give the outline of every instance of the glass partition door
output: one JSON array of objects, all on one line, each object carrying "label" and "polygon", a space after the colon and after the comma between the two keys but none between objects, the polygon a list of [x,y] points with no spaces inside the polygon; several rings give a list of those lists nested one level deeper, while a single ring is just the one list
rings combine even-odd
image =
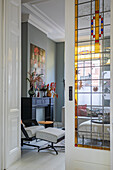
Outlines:
[{"label": "glass partition door", "polygon": [[97,149],[110,150],[110,0],[75,0],[75,147],[81,147]]}]

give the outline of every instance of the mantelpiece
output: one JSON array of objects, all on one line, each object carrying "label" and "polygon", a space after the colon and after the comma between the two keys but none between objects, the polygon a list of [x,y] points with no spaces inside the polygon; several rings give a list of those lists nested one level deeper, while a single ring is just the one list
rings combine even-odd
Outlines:
[{"label": "mantelpiece", "polygon": [[21,100],[21,117],[22,121],[30,119],[36,119],[36,109],[39,108],[45,108],[45,121],[53,121],[53,111],[54,99],[49,97],[44,97],[40,98],[36,97],[31,98],[29,97],[22,97]]}]

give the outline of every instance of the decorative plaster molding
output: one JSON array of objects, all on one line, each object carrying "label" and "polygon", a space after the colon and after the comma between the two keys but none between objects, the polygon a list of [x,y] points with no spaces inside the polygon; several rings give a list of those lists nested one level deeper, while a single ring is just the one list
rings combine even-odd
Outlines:
[{"label": "decorative plaster molding", "polygon": [[22,3],[27,3],[34,2],[34,3],[39,1],[37,0],[22,0],[21,3],[24,4]]},{"label": "decorative plaster molding", "polygon": [[32,0],[30,4],[34,5],[32,4],[38,4],[47,3],[51,1],[56,1],[54,0],[37,0],[39,1],[35,0],[35,2],[33,1]]},{"label": "decorative plaster molding", "polygon": [[[40,3],[45,3],[49,1],[53,1],[53,0],[22,0],[22,5],[23,3],[30,3],[30,4],[40,4]],[[55,0],[54,1],[55,1]]]},{"label": "decorative plaster molding", "polygon": [[[22,22],[27,22],[31,24],[46,34],[48,34],[48,32],[50,29],[51,28],[47,27],[48,26],[43,23],[40,22],[42,21],[35,19],[37,18],[30,14],[25,14],[23,15],[22,16]],[[40,25],[41,25],[41,26],[40,27]]]},{"label": "decorative plaster molding", "polygon": [[59,42],[64,41],[65,33],[65,31],[57,24],[50,18],[38,8],[34,5],[31,5],[26,3],[22,5],[28,10],[30,14],[26,14],[22,15],[22,22],[28,22],[30,23],[42,31],[47,34],[47,37],[55,41],[55,42]]}]

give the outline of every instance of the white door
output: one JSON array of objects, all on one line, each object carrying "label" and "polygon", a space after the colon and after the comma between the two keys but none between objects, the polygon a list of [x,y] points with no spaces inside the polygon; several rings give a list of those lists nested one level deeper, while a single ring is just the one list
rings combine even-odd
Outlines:
[{"label": "white door", "polygon": [[4,96],[3,94],[4,102],[4,153],[4,169],[8,168],[15,161],[20,158],[21,154],[21,138],[20,134],[21,114],[21,1],[19,0],[4,0],[4,24],[4,37],[3,42],[4,50],[4,54],[3,58],[4,62],[3,66],[4,68],[3,78],[4,82]]},{"label": "white door", "polygon": [[2,121],[3,119],[2,120],[3,116],[2,118],[3,114],[3,102],[2,104],[3,100],[3,97],[2,99],[3,94],[2,91],[3,93],[2,87],[3,83],[2,85],[2,79],[3,77],[2,72],[3,74],[2,69],[2,60],[3,62],[2,57],[2,34],[3,36],[2,31],[2,1],[0,1],[0,83],[1,81],[0,86],[0,97],[1,95],[0,100],[0,109],[1,107],[0,112],[0,170],[2,167],[1,168],[2,158],[2,141],[3,127]]},{"label": "white door", "polygon": [[[66,109],[66,119],[65,117],[66,125],[66,170],[108,170],[112,169],[111,164],[113,164],[112,157],[113,153],[112,152],[112,124],[113,120],[112,109],[112,103],[110,107],[107,106],[108,103],[112,102],[112,96],[113,79],[111,75],[111,100],[107,98],[106,102],[102,95],[98,97],[98,93],[102,93],[98,90],[102,90],[100,84],[99,85],[100,80],[92,82],[92,86],[90,88],[92,92],[89,92],[89,81],[92,81],[89,77],[93,76],[94,80],[95,79],[94,75],[94,71],[99,72],[99,76],[105,75],[101,72],[108,74],[108,80],[110,75],[110,69],[113,76],[113,68],[112,70],[113,60],[109,60],[110,54],[110,40],[106,41],[109,45],[104,45],[104,50],[108,50],[108,56],[106,56],[106,62],[104,62],[100,69],[94,70],[100,64],[100,60],[101,56],[99,57],[97,53],[104,53],[103,51],[95,52],[96,54],[96,57],[94,61],[91,60],[92,58],[85,57],[87,55],[88,57],[88,49],[91,45],[87,43],[82,42],[82,46],[78,41],[86,41],[87,36],[87,42],[93,42],[93,38],[95,43],[100,43],[99,45],[100,51],[103,44],[99,41],[95,41],[97,37],[95,36],[92,38],[90,33],[93,32],[88,33],[88,38],[86,31],[84,35],[83,29],[86,25],[86,22],[90,22],[90,25],[87,25],[87,27],[91,27],[91,15],[95,21],[96,15],[91,14],[89,18],[88,13],[88,9],[89,11],[88,5],[93,1],[81,0],[65,0],[65,14],[66,42],[65,46],[66,50],[65,52],[66,60],[66,67],[65,71],[66,81],[66,98],[65,103]],[[104,22],[107,26],[107,33],[104,29],[104,35],[101,35],[102,37],[110,39],[111,38],[111,44],[113,41],[113,36],[112,31],[110,32],[110,25],[106,21],[110,22],[110,12],[109,10],[104,17]],[[76,64],[81,64],[81,67],[85,68],[84,63],[85,65],[86,58],[88,62],[90,58],[90,62],[96,63],[94,68],[91,69],[91,75],[84,70],[78,69],[79,70],[75,71]],[[110,112],[110,123],[102,125],[100,129],[100,121],[104,121],[103,119],[102,110],[104,107],[104,114]],[[102,129],[104,125],[104,130],[106,125],[108,131],[110,131],[110,135],[106,137],[100,136],[99,129],[103,130]],[[91,125],[91,139],[83,132],[86,132],[88,128],[88,121]],[[80,106],[78,111],[77,109],[77,114],[79,113],[78,118],[75,113],[76,111],[75,103],[80,102],[79,105],[83,105],[81,108],[82,112],[80,114]],[[108,10],[109,6],[108,1],[104,0],[104,6],[101,6],[101,10],[104,9]],[[81,17],[76,21],[77,16],[78,15],[82,15],[84,12],[84,17],[81,24],[80,21]],[[91,101],[92,103],[91,109],[88,107],[89,103],[89,96],[91,95],[93,96]],[[69,100],[69,94],[71,95],[71,91],[69,92],[69,87],[72,86],[72,99]],[[101,22],[100,27],[102,26],[102,21],[103,15],[101,14],[98,21]],[[77,80],[76,83],[78,83],[79,78],[83,81],[75,87],[75,80]],[[75,2],[81,3],[78,8],[78,13],[76,7]],[[85,74],[85,78],[89,80],[87,83],[82,79]],[[77,57],[81,56],[81,60],[77,58],[77,63],[75,60],[75,54]],[[93,44],[89,53],[90,53],[90,56],[93,52]],[[104,147],[108,149],[109,148],[109,140],[110,142],[110,150],[103,150]],[[106,80],[102,77],[101,81],[105,82],[104,85],[106,85]],[[79,29],[79,33],[75,33],[75,29]],[[96,123],[91,123],[93,119],[98,122]],[[96,132],[92,130],[95,124]],[[82,126],[81,133],[77,131]],[[96,104],[94,109],[93,102],[97,103]],[[95,11],[95,6],[93,9],[95,13],[99,13]],[[113,1],[111,0],[111,4],[113,7]],[[107,14],[109,17],[105,21]],[[76,40],[77,42],[77,52],[76,49]],[[111,15],[113,17],[113,12],[111,11]],[[92,114],[92,120],[89,119]],[[96,24],[94,20],[92,24]],[[96,31],[94,31],[92,36],[94,35]],[[106,67],[106,71],[102,69]],[[100,34],[103,34],[102,29]],[[107,147],[105,142],[107,142],[108,146]],[[108,91],[109,86],[108,84],[107,89]],[[75,100],[77,95],[77,102]],[[77,77],[74,76],[78,73]],[[83,93],[82,97],[79,96]],[[91,7],[89,13],[92,10]],[[88,19],[85,21],[85,17]],[[78,26],[77,28],[76,22],[77,22]],[[94,50],[97,48],[94,46]],[[99,109],[97,110],[97,104]],[[87,106],[87,109],[83,108]],[[101,143],[102,140],[105,143]],[[99,117],[99,112],[100,114],[100,120]],[[77,139],[75,138],[78,134]],[[89,145],[92,141],[91,146]],[[94,118],[94,113],[96,115]],[[97,135],[95,138],[95,133]],[[89,28],[84,29],[88,30]],[[110,63],[111,68],[109,66]],[[93,93],[95,96],[94,98]],[[96,143],[93,142],[96,141]]]}]

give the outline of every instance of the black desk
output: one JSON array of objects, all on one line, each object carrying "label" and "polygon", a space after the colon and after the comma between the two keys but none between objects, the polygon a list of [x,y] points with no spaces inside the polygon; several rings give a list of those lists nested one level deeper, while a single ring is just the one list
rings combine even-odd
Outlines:
[{"label": "black desk", "polygon": [[29,98],[31,97],[22,97],[21,100],[21,117],[22,121],[30,119],[36,119],[36,108],[45,108],[45,121],[53,121],[53,113],[54,99],[49,97],[45,97],[41,98],[35,97]]}]

